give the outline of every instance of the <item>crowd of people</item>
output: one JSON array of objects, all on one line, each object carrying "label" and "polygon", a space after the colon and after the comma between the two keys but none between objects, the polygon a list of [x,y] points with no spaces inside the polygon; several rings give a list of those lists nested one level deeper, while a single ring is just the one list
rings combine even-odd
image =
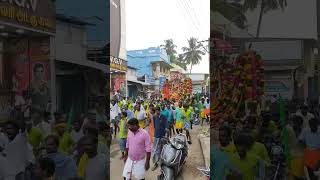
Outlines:
[{"label": "crowd of people", "polygon": [[112,100],[110,106],[110,116],[113,128],[114,138],[118,140],[121,152],[122,152],[120,159],[124,161],[123,176],[125,180],[134,177],[140,180],[145,179],[145,172],[149,170],[151,158],[153,162],[153,166],[151,170],[155,170],[159,165],[160,156],[162,148],[167,139],[172,137],[176,134],[185,133],[189,144],[192,144],[190,132],[192,130],[194,122],[199,120],[203,126],[204,122],[209,123],[209,113],[210,101],[208,97],[194,94],[183,97],[179,100],[170,99],[166,99],[159,97],[154,97],[145,100],[142,98],[132,99],[134,98],[127,99],[121,98]]},{"label": "crowd of people", "polygon": [[62,113],[54,113],[54,115],[48,112],[31,111],[31,116],[27,118],[24,116],[16,116],[0,126],[0,180],[82,180],[105,180],[109,179],[109,164],[110,128],[103,106],[97,104],[95,109],[86,114],[78,115],[69,115]]},{"label": "crowd of people", "polygon": [[[273,179],[277,175],[277,179],[301,180],[305,179],[312,180],[318,180],[320,172],[320,139],[319,116],[319,107],[313,104],[299,103],[294,101],[284,103],[283,109],[279,108],[280,101],[274,101],[265,110],[260,112],[253,108],[246,113],[238,113],[246,115],[240,117],[231,117],[225,116],[224,122],[219,124],[218,133],[218,141],[211,147],[211,166],[212,178],[221,180],[230,179],[252,180]],[[282,151],[276,155],[275,147],[281,147]],[[280,121],[283,117],[284,121]]]}]

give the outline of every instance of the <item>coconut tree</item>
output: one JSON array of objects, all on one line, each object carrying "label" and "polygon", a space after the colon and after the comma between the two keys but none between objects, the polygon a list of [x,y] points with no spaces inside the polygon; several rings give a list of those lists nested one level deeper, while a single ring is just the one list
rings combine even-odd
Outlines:
[{"label": "coconut tree", "polygon": [[183,54],[179,54],[175,63],[176,64],[182,68],[186,71],[187,69],[187,64],[185,62],[185,58]]},{"label": "coconut tree", "polygon": [[287,5],[287,4],[286,0],[242,0],[244,1],[236,0],[232,1],[222,0],[214,0],[211,4],[211,11],[213,12],[217,12],[219,13],[230,21],[234,23],[240,28],[244,29],[246,26],[246,18],[245,14],[248,10],[252,11],[256,9],[260,6],[259,17],[258,25],[256,35],[257,39],[258,38],[260,34],[260,29],[262,21],[263,14],[264,14],[270,11],[280,9],[284,10],[284,9]]},{"label": "coconut tree", "polygon": [[210,8],[212,12],[217,12],[219,13],[226,18],[231,22],[232,22],[240,28],[243,29],[247,26],[245,26],[246,22],[246,17],[245,15],[243,6],[240,3],[227,1],[225,0],[213,0],[215,1],[211,1]]},{"label": "coconut tree", "polygon": [[191,65],[190,69],[190,73],[191,73],[193,65],[199,64],[202,58],[201,59],[201,55],[205,55],[205,52],[203,52],[202,47],[202,46],[198,41],[197,39],[192,37],[193,38],[188,39],[188,47],[184,47],[182,48],[183,52],[184,61],[187,65]]},{"label": "coconut tree", "polygon": [[171,62],[174,62],[176,60],[176,56],[177,52],[175,48],[177,47],[173,42],[173,40],[171,39],[167,39],[169,40],[165,40],[163,45],[159,46],[165,49],[166,51],[166,52],[170,58]]},{"label": "coconut tree", "polygon": [[257,30],[256,34],[256,38],[258,38],[260,34],[260,30],[262,21],[263,14],[264,14],[270,11],[279,9],[284,10],[284,9],[287,5],[287,1],[285,0],[244,0],[243,7],[245,12],[249,10],[253,11],[254,10],[258,8],[260,5],[259,17]]}]

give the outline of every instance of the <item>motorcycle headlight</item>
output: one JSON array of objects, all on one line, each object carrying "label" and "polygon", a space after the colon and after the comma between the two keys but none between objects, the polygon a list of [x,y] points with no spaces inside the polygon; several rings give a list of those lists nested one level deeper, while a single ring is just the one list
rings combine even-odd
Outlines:
[{"label": "motorcycle headlight", "polygon": [[272,154],[276,155],[280,155],[282,151],[282,148],[280,146],[276,146],[272,148]]}]

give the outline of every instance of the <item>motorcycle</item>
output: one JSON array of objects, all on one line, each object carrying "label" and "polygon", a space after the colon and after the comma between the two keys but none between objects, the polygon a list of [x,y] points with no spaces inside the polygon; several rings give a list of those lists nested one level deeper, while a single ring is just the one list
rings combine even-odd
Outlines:
[{"label": "motorcycle", "polygon": [[201,123],[199,119],[195,113],[193,116],[193,124],[195,125],[199,125]]},{"label": "motorcycle", "polygon": [[281,146],[281,145],[275,143],[272,147],[271,150],[271,160],[272,168],[270,168],[273,180],[285,180],[286,178],[286,167],[285,158],[284,154],[283,149]]},{"label": "motorcycle", "polygon": [[208,180],[210,179],[210,167],[206,168],[207,169],[203,168],[197,168],[206,178]]},{"label": "motorcycle", "polygon": [[161,171],[160,169],[161,174],[158,176],[158,180],[173,180],[178,176],[182,169],[182,168],[186,161],[188,154],[187,137],[183,134],[178,134],[178,135],[170,139],[163,147],[160,157]]}]

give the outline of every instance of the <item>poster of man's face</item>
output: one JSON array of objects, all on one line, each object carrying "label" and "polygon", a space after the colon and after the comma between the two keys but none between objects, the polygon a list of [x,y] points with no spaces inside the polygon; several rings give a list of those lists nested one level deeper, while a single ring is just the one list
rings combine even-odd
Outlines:
[{"label": "poster of man's face", "polygon": [[44,65],[40,63],[38,63],[34,65],[33,72],[33,76],[34,80],[44,80],[44,74],[45,76],[44,69]]}]

